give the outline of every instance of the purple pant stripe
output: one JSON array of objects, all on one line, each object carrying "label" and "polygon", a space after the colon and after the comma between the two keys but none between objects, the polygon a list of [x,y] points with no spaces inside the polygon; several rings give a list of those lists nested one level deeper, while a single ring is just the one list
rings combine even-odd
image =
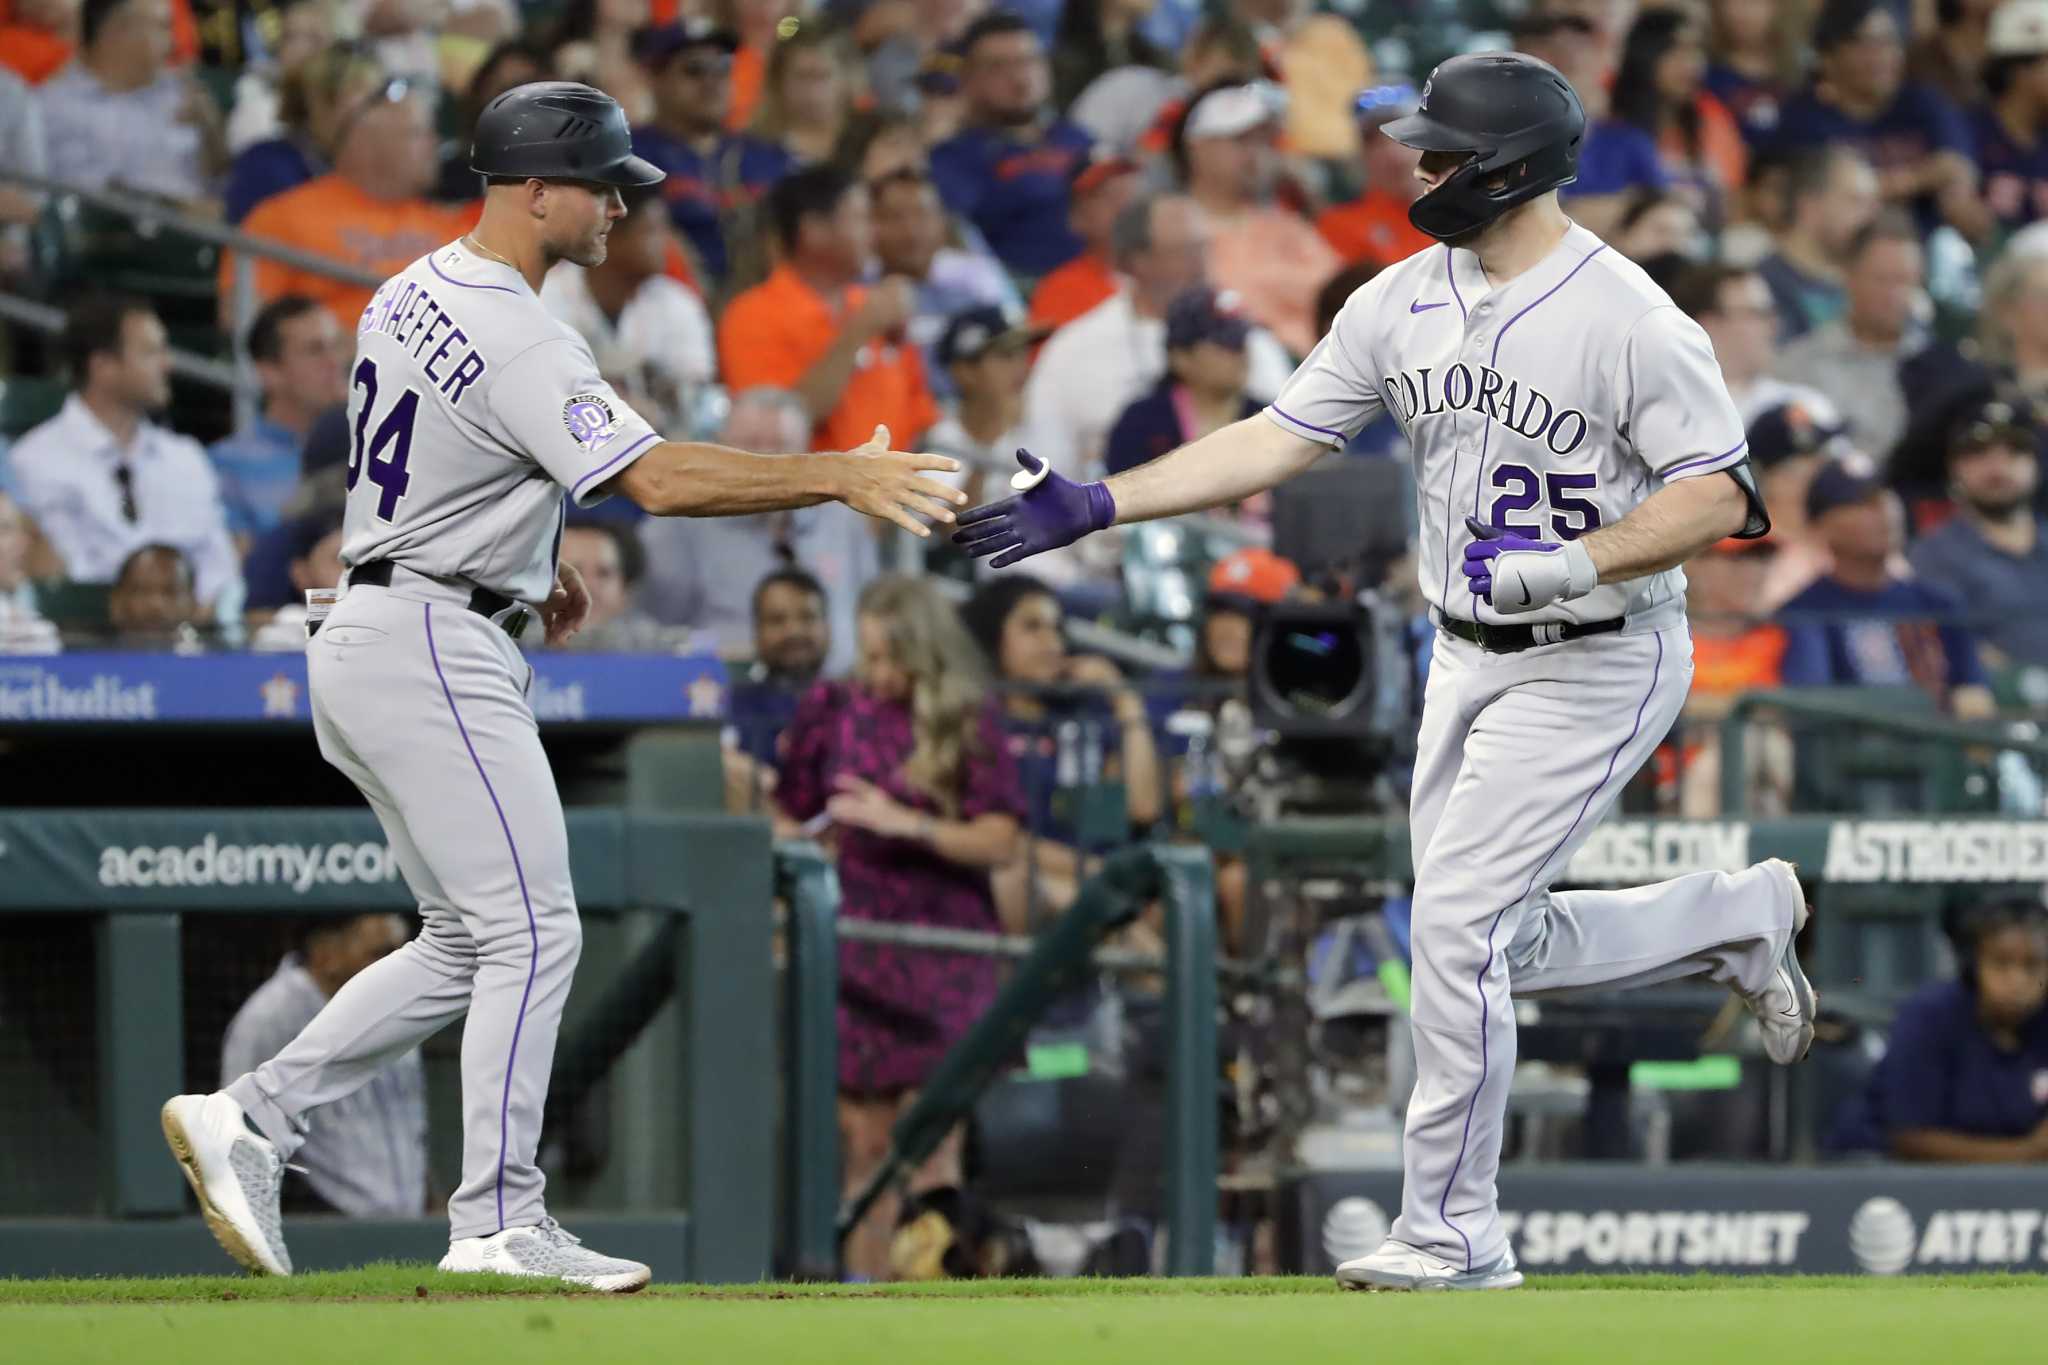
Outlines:
[{"label": "purple pant stripe", "polygon": [[1475,979],[1475,990],[1481,1002],[1482,1012],[1481,1044],[1482,1066],[1466,1116],[1458,1155],[1447,1178],[1439,1206],[1439,1218],[1454,1229],[1465,1246],[1467,1272],[1473,1271],[1471,1243],[1447,1213],[1448,1196],[1460,1170],[1468,1148],[1471,1122],[1488,1074],[1489,1052],[1486,1040],[1491,1011],[1482,985],[1491,965],[1495,932],[1507,909],[1526,901],[1543,869],[1569,839],[1583,819],[1592,801],[1611,779],[1620,756],[1639,733],[1642,718],[1660,677],[1663,649],[1661,634],[1656,637],[1657,653],[1650,682],[1636,713],[1631,731],[1610,755],[1609,762],[1601,779],[1588,793],[1573,821],[1557,843],[1535,867],[1521,896],[1497,912],[1490,925],[1487,940],[1487,954]]},{"label": "purple pant stripe", "polygon": [[529,969],[510,1043],[501,1103],[499,1154],[496,1176],[496,1203],[499,1231],[505,1230],[503,1186],[509,1110],[509,1097],[523,1023],[537,969],[538,951],[537,926],[518,850],[504,810],[463,722],[439,661],[432,628],[431,603],[423,603],[425,631],[432,663],[452,716],[495,812],[506,841],[520,890],[529,928],[530,948]]}]

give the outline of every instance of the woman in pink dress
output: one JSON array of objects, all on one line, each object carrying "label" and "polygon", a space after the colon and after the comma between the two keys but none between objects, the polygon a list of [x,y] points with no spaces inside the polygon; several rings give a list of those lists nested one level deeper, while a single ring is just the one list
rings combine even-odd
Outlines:
[{"label": "woman in pink dress", "polygon": [[[885,576],[863,591],[858,610],[858,656],[853,680],[820,684],[805,698],[784,734],[777,798],[787,816],[800,822],[827,815],[846,917],[977,930],[997,929],[988,872],[1013,857],[1023,803],[1017,775],[985,688],[982,660],[951,606],[926,580]],[[941,1056],[990,1005],[998,987],[997,960],[845,941],[840,948],[839,1075],[843,1176],[849,1193],[864,1185],[887,1153],[890,1128]],[[845,1244],[848,1272],[869,1277],[885,1276],[897,1200],[882,1198]],[[914,1177],[916,1190],[960,1183],[958,1134],[953,1135]]]}]

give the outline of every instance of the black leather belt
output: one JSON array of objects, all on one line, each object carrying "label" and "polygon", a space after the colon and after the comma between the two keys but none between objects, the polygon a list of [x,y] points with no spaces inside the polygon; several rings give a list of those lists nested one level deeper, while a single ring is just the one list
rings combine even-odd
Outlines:
[{"label": "black leather belt", "polygon": [[[474,587],[467,605],[468,610],[493,620],[519,603],[517,599],[480,587]],[[376,560],[356,566],[348,572],[350,586],[365,584],[389,588],[393,575],[392,561]],[[515,641],[521,637],[532,613],[520,612],[497,622]]]},{"label": "black leather belt", "polygon": [[1492,624],[1438,615],[1438,625],[1448,632],[1493,653],[1515,653],[1537,646],[1559,643],[1569,640],[1619,631],[1624,627],[1626,618],[1616,618],[1586,623]]}]

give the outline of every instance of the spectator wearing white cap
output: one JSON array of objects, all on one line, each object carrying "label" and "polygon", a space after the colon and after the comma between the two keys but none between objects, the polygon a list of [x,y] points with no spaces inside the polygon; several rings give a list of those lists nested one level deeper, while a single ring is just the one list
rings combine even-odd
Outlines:
[{"label": "spectator wearing white cap", "polygon": [[1190,194],[1207,216],[1210,235],[1210,283],[1237,294],[1246,313],[1298,354],[1304,355],[1316,344],[1314,304],[1317,289],[1344,262],[1308,221],[1274,204],[1273,189],[1279,164],[1276,143],[1285,109],[1285,94],[1267,82],[1212,87],[1193,100],[1176,140],[1175,154]]},{"label": "spectator wearing white cap", "polygon": [[955,400],[926,436],[923,449],[959,459],[965,467],[959,475],[937,476],[967,490],[973,503],[985,501],[984,489],[998,487],[1016,469],[1015,450],[1035,446],[1023,422],[1023,388],[1031,367],[1031,351],[1050,329],[1015,321],[1000,308],[986,305],[964,309],[947,321],[936,345],[936,361],[948,378]]},{"label": "spectator wearing white cap", "polygon": [[2048,215],[2048,0],[2007,0],[1990,16],[1984,81],[1992,102],[1976,111],[1973,121],[1977,162],[1983,178],[1983,198],[2002,231],[2012,232]]}]

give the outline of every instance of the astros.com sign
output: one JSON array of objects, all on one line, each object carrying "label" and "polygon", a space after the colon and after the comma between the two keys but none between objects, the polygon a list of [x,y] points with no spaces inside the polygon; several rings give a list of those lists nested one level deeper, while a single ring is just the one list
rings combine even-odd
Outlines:
[{"label": "astros.com sign", "polygon": [[[1970,1169],[1894,1166],[1652,1168],[1637,1166],[1508,1166],[1501,1176],[1502,1227],[1523,1266],[1559,1273],[1610,1272],[1860,1273],[1878,1275],[2031,1270],[2048,1268],[2048,1171],[1981,1172]],[[1315,1273],[1374,1250],[1391,1231],[1390,1209],[1400,1208],[1399,1171],[1317,1171],[1291,1184],[1286,1245],[1295,1269]]]},{"label": "astros.com sign", "polygon": [[[1827,826],[1824,855],[1810,870],[1824,882],[1854,884],[2013,882],[2048,882],[2048,822],[2004,820],[1838,820]],[[1756,861],[1749,823],[1737,821],[1617,821],[1598,827],[1571,861],[1564,881],[1580,885],[1635,885],[1699,871],[1740,872]]]}]

